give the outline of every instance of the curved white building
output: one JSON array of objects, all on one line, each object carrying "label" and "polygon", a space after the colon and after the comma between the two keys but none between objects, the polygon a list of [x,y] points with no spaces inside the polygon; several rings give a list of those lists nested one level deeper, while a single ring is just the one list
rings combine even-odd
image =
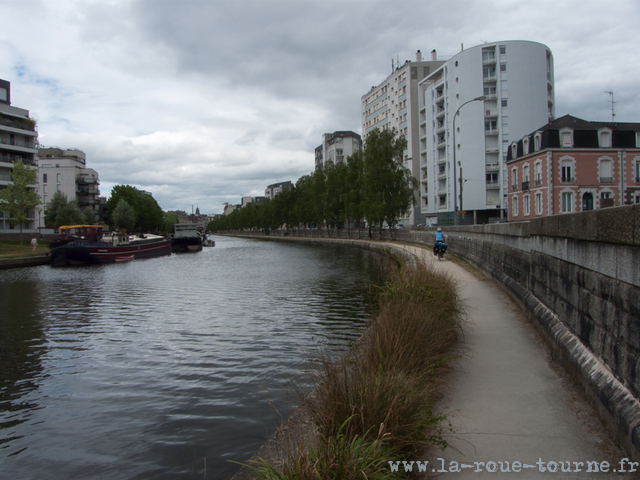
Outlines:
[{"label": "curved white building", "polygon": [[[554,86],[553,57],[549,48],[542,44],[528,41],[503,41],[480,45],[463,51],[449,59],[419,84],[420,191],[420,206],[414,218],[416,223],[448,225],[455,223],[455,211],[463,212],[458,221],[462,223],[486,223],[504,218],[507,192],[506,157],[509,144],[554,119]],[[456,144],[454,170],[454,135]]]}]

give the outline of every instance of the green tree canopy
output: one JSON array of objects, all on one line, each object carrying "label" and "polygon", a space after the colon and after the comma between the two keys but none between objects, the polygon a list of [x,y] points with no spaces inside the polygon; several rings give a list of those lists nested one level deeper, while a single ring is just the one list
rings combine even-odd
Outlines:
[{"label": "green tree canopy", "polygon": [[165,220],[164,213],[154,198],[132,186],[126,185],[118,185],[112,188],[110,199],[107,202],[107,209],[105,215],[105,220],[109,223],[114,224],[113,212],[122,198],[133,208],[135,215],[135,224],[130,230],[147,231],[157,231],[163,229],[165,225]]},{"label": "green tree canopy", "polygon": [[20,240],[22,243],[22,234],[23,226],[29,222],[29,210],[31,210],[41,203],[41,199],[35,191],[34,187],[36,183],[37,171],[24,165],[21,160],[14,164],[12,175],[12,183],[0,191],[0,209],[8,214],[11,225],[20,225]]},{"label": "green tree canopy", "polygon": [[68,202],[67,196],[63,193],[58,191],[53,194],[50,200],[47,204],[45,215],[45,227],[50,228],[56,229],[61,225],[56,223],[56,217],[60,208],[66,206]]},{"label": "green tree canopy", "polygon": [[136,224],[136,215],[134,210],[132,206],[128,204],[128,202],[122,198],[121,198],[112,213],[112,219],[117,230],[123,229],[127,231],[132,231]]}]

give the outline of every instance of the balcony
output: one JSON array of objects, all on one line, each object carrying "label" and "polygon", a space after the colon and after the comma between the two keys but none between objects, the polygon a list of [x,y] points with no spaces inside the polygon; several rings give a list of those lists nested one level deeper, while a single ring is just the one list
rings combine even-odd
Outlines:
[{"label": "balcony", "polygon": [[495,82],[497,81],[497,77],[494,73],[493,75],[487,75],[483,76],[483,82],[487,83],[491,82]]},{"label": "balcony", "polygon": [[98,185],[100,184],[99,179],[95,178],[94,178],[77,177],[76,182],[76,183],[81,184],[94,184]]},{"label": "balcony", "polygon": [[524,191],[528,191],[529,189],[530,183],[531,182],[527,180],[522,182],[522,190]]},{"label": "balcony", "polygon": [[517,191],[517,190],[518,185],[517,184],[513,184],[512,187],[512,191]]},{"label": "balcony", "polygon": [[490,172],[491,171],[498,171],[500,167],[499,163],[494,163],[490,164],[487,164],[485,165],[486,169],[486,171]]},{"label": "balcony", "polygon": [[22,119],[10,118],[0,114],[0,125],[1,125],[18,129],[27,130],[35,133],[35,128],[36,122],[31,119]]},{"label": "balcony", "polygon": [[575,183],[575,178],[573,177],[561,177],[560,181],[564,184],[571,184]]},{"label": "balcony", "polygon": [[37,149],[36,145],[34,141],[15,139],[9,139],[0,137],[0,144],[20,147],[32,149]]},{"label": "balcony", "polygon": [[599,177],[599,180],[601,184],[612,184],[613,182],[613,177]]},{"label": "balcony", "polygon": [[534,186],[538,186],[542,185],[542,178],[536,178],[534,184],[536,185]]},{"label": "balcony", "polygon": [[492,128],[486,129],[485,127],[485,135],[497,135],[499,134],[499,130],[496,128]]}]

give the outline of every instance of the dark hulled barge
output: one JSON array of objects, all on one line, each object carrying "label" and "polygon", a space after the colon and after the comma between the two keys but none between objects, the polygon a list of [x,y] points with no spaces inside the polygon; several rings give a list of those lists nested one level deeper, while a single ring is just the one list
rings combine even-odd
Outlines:
[{"label": "dark hulled barge", "polygon": [[171,254],[171,241],[159,236],[151,236],[135,237],[132,241],[127,234],[113,233],[110,243],[103,240],[103,227],[98,225],[73,225],[60,227],[58,236],[50,245],[53,266],[85,264],[111,263],[136,259],[156,257]]}]

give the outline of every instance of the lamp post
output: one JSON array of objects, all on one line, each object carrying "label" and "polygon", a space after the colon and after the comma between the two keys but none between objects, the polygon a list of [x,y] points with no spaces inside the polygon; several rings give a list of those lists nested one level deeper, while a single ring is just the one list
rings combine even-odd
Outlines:
[{"label": "lamp post", "polygon": [[486,99],[486,96],[480,96],[466,102],[461,105],[456,111],[453,118],[453,172],[454,194],[454,225],[458,225],[458,208],[457,195],[456,162],[456,153],[457,147],[455,139],[456,129],[455,125],[456,123],[456,118],[458,115],[461,108],[470,103],[476,101],[481,101]]}]

